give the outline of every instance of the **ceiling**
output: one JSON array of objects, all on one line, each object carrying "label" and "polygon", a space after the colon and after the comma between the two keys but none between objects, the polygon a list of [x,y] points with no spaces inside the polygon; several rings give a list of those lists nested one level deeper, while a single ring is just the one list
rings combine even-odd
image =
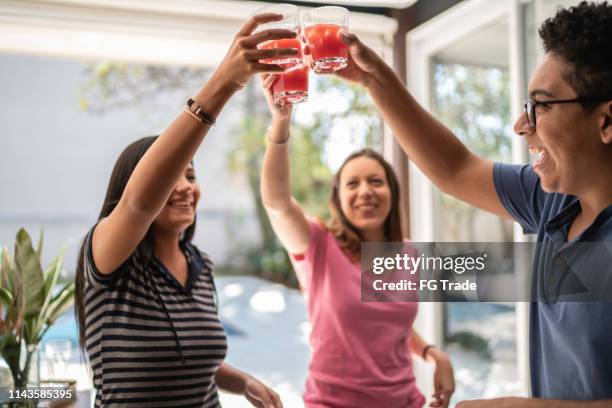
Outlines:
[{"label": "ceiling", "polygon": [[436,58],[439,62],[498,67],[503,69],[507,69],[509,65],[509,50],[508,46],[509,28],[509,24],[507,19],[503,18],[467,36],[457,39],[457,41],[439,53]]}]

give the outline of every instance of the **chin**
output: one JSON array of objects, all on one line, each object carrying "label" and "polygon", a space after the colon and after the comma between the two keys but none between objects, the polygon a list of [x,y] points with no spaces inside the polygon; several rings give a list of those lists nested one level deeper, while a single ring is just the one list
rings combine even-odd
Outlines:
[{"label": "chin", "polygon": [[168,224],[168,229],[171,229],[180,233],[186,230],[189,226],[193,224],[194,221],[193,218],[189,220],[185,219],[179,220],[171,220]]},{"label": "chin", "polygon": [[177,224],[177,230],[181,231],[179,232],[184,232],[189,226],[193,224],[193,220],[192,220],[188,222],[182,222],[184,223]]},{"label": "chin", "polygon": [[384,226],[384,221],[382,222],[379,220],[362,220],[352,224],[360,230],[376,230]]},{"label": "chin", "polygon": [[540,177],[540,185],[543,191],[550,193],[557,193],[561,192],[559,186],[560,188],[560,184],[558,178],[549,173],[551,172],[542,172],[535,170],[536,174]]}]

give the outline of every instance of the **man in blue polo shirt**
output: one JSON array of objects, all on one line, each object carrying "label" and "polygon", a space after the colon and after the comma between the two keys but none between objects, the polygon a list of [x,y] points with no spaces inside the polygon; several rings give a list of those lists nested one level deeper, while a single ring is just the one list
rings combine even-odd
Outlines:
[{"label": "man in blue polo shirt", "polygon": [[[589,302],[566,302],[555,296],[562,282],[569,283],[563,260],[565,254],[583,243],[612,243],[612,5],[582,2],[579,6],[560,10],[538,30],[547,54],[531,80],[524,112],[515,124],[515,132],[526,140],[530,150],[538,157],[532,165],[521,166],[493,163],[471,153],[451,131],[418,105],[389,66],[351,33],[343,38],[349,47],[352,62],[338,75],[365,87],[408,156],[441,190],[473,205],[519,222],[527,233],[537,234],[539,244],[533,267],[533,289],[537,296],[532,304],[530,318],[530,359],[533,398],[510,398],[462,402],[456,407],[521,407],[578,408],[612,407],[612,305],[599,298]],[[579,276],[602,274],[604,281],[612,275],[610,264],[604,264],[602,270],[573,270]],[[448,405],[448,401],[436,401],[437,406]]]}]

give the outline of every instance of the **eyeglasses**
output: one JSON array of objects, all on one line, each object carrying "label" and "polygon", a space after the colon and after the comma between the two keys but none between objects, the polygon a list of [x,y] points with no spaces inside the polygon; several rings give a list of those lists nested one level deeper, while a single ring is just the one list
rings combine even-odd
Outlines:
[{"label": "eyeglasses", "polygon": [[527,116],[529,125],[533,130],[536,126],[536,114],[535,110],[538,105],[566,104],[573,103],[588,103],[605,102],[612,99],[612,97],[605,98],[601,97],[594,98],[579,98],[569,99],[549,100],[537,101],[530,98],[524,102],[524,111]]}]

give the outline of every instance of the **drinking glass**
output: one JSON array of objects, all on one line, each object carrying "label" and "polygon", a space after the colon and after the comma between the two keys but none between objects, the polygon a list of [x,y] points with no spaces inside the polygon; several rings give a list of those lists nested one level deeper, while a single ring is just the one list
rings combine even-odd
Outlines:
[{"label": "drinking glass", "polygon": [[308,99],[308,85],[309,65],[302,63],[291,67],[279,75],[277,79],[272,86],[272,89],[275,103],[279,105],[294,104],[304,102]]},{"label": "drinking glass", "polygon": [[340,35],[342,31],[346,32],[348,25],[348,10],[342,7],[334,6],[325,6],[312,9],[303,15],[302,24],[305,39],[310,49],[313,62],[313,70],[319,74],[331,73],[346,67],[348,58],[348,49]]},{"label": "drinking glass", "polygon": [[281,3],[260,8],[253,13],[253,15],[268,13],[282,14],[283,19],[259,25],[254,33],[269,29],[284,29],[296,32],[298,37],[265,41],[257,45],[259,49],[288,48],[294,48],[298,49],[298,54],[294,56],[290,56],[279,58],[269,58],[260,60],[262,63],[275,64],[285,67],[290,67],[294,65],[302,63],[302,45],[299,39],[299,10],[297,6],[290,4]]}]

